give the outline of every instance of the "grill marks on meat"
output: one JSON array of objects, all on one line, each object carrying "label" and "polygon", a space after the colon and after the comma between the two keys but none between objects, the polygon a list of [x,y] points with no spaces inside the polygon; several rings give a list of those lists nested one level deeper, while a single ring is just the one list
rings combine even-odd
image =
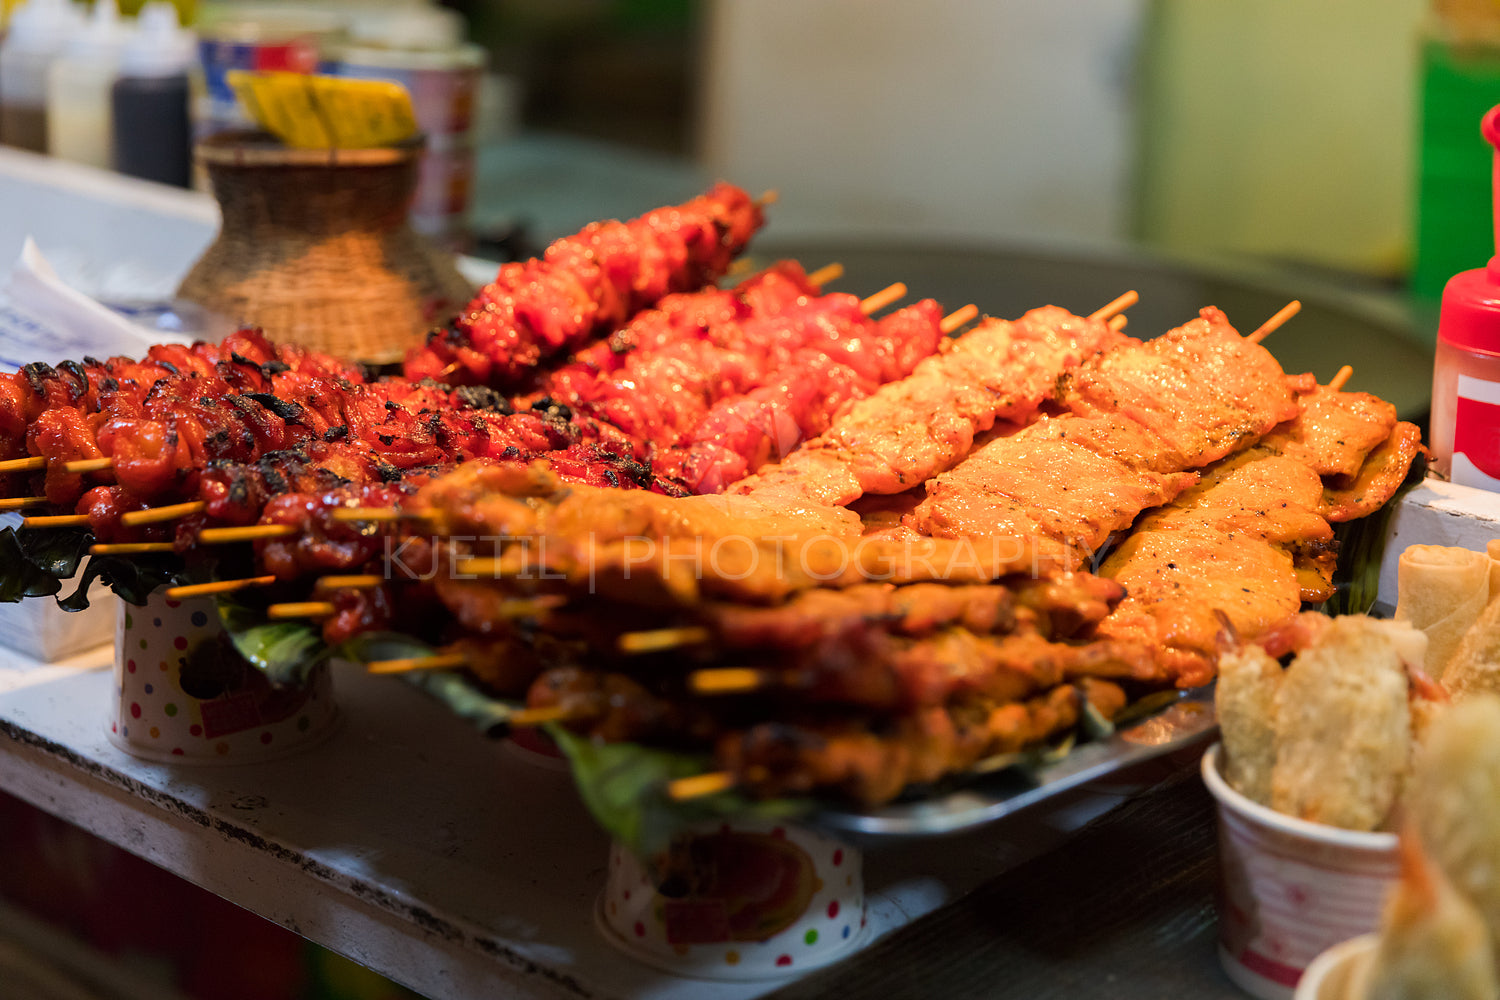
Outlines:
[{"label": "grill marks on meat", "polygon": [[549,246],[541,259],[504,265],[495,281],[486,286],[450,328],[437,330],[407,355],[405,371],[410,379],[443,378],[454,384],[482,384],[517,389],[544,362],[624,323],[628,318],[671,293],[695,290],[720,278],[764,221],[760,207],[743,190],[721,183],[702,196],[679,206],[657,209],[629,222],[598,222]]},{"label": "grill marks on meat", "polygon": [[1044,550],[1065,569],[1085,563],[1113,532],[1130,524],[1141,510],[1167,502],[1197,481],[1194,473],[1153,471],[1114,456],[1131,454],[1127,447],[1101,449],[1101,441],[1112,438],[1110,444],[1149,440],[1150,436],[1139,425],[1117,424],[1106,418],[1069,415],[1045,417],[1021,431],[997,436],[977,449],[955,470],[927,484],[927,497],[903,521],[919,533],[951,538],[996,536],[1041,540]]},{"label": "grill marks on meat", "polygon": [[[1187,688],[1212,679],[1219,651],[1222,612],[1240,639],[1251,643],[1293,621],[1303,602],[1321,601],[1333,595],[1332,577],[1337,555],[1331,522],[1369,513],[1391,498],[1420,446],[1415,426],[1396,422],[1390,409],[1362,393],[1337,393],[1323,386],[1300,396],[1301,413],[1266,436],[1262,442],[1207,469],[1200,483],[1166,506],[1145,515],[1119,549],[1103,562],[1101,573],[1124,584],[1129,595],[1099,627],[1099,634],[1158,646],[1162,678]],[[1352,465],[1358,470],[1352,477],[1343,473]]]},{"label": "grill marks on meat", "polygon": [[1274,429],[1260,444],[1267,449],[1295,459],[1324,477],[1352,477],[1359,473],[1371,451],[1389,438],[1398,423],[1394,405],[1368,393],[1338,391],[1325,386],[1315,386],[1311,392],[1299,396],[1300,417]]},{"label": "grill marks on meat", "polygon": [[1063,400],[1068,412],[992,438],[955,468],[926,483],[927,497],[903,522],[915,531],[946,537],[1005,535],[1046,540],[1066,567],[1078,565],[1116,531],[1127,529],[1141,510],[1169,501],[1195,482],[1191,470],[1209,464],[1254,441],[1299,412],[1279,366],[1266,350],[1241,338],[1218,310],[1209,308],[1194,321],[1149,342],[1106,353],[1075,372]]},{"label": "grill marks on meat", "polygon": [[997,420],[1025,423],[1043,402],[1055,396],[1058,377],[1104,351],[1132,340],[1109,330],[1105,323],[1081,318],[1054,307],[1032,310],[1015,322],[990,319],[953,341],[944,352],[918,362],[910,376],[884,386],[837,418],[829,430],[774,466],[733,486],[731,491],[775,499],[800,500],[844,506],[866,493],[897,494],[950,467],[969,451],[976,435],[991,428]]}]

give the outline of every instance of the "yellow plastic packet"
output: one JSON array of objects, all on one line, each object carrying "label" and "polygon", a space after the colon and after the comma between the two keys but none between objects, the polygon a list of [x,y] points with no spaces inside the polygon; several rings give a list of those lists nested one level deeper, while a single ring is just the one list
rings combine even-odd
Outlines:
[{"label": "yellow plastic packet", "polygon": [[283,72],[259,72],[230,70],[226,79],[243,105],[260,126],[295,148],[367,148],[397,144],[415,135],[417,130],[409,93],[398,83]]}]

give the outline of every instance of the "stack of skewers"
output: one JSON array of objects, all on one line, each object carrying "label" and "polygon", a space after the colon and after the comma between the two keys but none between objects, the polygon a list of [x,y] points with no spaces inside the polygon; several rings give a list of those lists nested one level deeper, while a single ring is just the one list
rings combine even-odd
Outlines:
[{"label": "stack of skewers", "polygon": [[507,265],[463,314],[410,352],[404,376],[384,376],[243,330],[218,345],[153,348],[147,358],[29,366],[0,382],[0,506],[30,513],[11,545],[27,594],[54,592],[79,563],[42,554],[88,549],[95,571],[118,581],[141,564],[175,585],[168,596],[231,595],[272,619],[310,623],[331,650],[363,635],[406,634],[433,654],[371,664],[376,671],[462,670],[493,695],[529,701],[514,724],[557,724],[594,737],[708,752],[716,768],[679,795],[737,787],[761,796],[814,791],[871,803],[1065,732],[1086,716],[1106,720],[1148,691],[1207,683],[1225,635],[1262,638],[1332,591],[1333,524],[1368,515],[1391,499],[1421,444],[1382,400],[1285,372],[1259,343],[1286,315],[1242,338],[1216,309],[1150,342],[1124,335],[1126,295],[1084,318],[1050,306],[1009,322],[942,310],[931,299],[875,317],[906,293],[902,285],[865,299],[822,291],[839,273],[783,262],[723,290],[714,287],[762,221],[761,203],[724,184],[699,199],[625,223],[598,223],[525,264]]}]

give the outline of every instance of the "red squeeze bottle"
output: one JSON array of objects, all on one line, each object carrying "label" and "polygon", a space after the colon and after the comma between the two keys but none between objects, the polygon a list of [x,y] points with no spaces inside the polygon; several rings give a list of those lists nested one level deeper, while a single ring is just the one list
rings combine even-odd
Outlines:
[{"label": "red squeeze bottle", "polygon": [[[1453,482],[1500,492],[1500,255],[1496,255],[1482,268],[1461,272],[1450,279],[1444,288],[1435,356],[1430,435],[1434,457],[1433,470]],[[1500,249],[1500,104],[1486,113],[1481,122],[1482,135],[1496,150],[1493,173],[1496,244]]]}]

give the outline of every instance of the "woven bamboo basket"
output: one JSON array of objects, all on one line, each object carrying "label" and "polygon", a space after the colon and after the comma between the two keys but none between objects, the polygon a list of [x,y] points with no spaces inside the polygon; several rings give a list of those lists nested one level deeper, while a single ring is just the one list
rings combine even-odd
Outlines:
[{"label": "woven bamboo basket", "polygon": [[181,283],[177,294],[234,323],[262,327],[268,335],[351,360],[384,363],[398,360],[410,344],[464,307],[474,292],[450,259],[409,227],[407,216],[415,188],[421,145],[420,139],[392,148],[314,150],[288,148],[264,133],[228,132],[212,136],[199,144],[194,154],[206,168],[222,213],[221,232]]}]

